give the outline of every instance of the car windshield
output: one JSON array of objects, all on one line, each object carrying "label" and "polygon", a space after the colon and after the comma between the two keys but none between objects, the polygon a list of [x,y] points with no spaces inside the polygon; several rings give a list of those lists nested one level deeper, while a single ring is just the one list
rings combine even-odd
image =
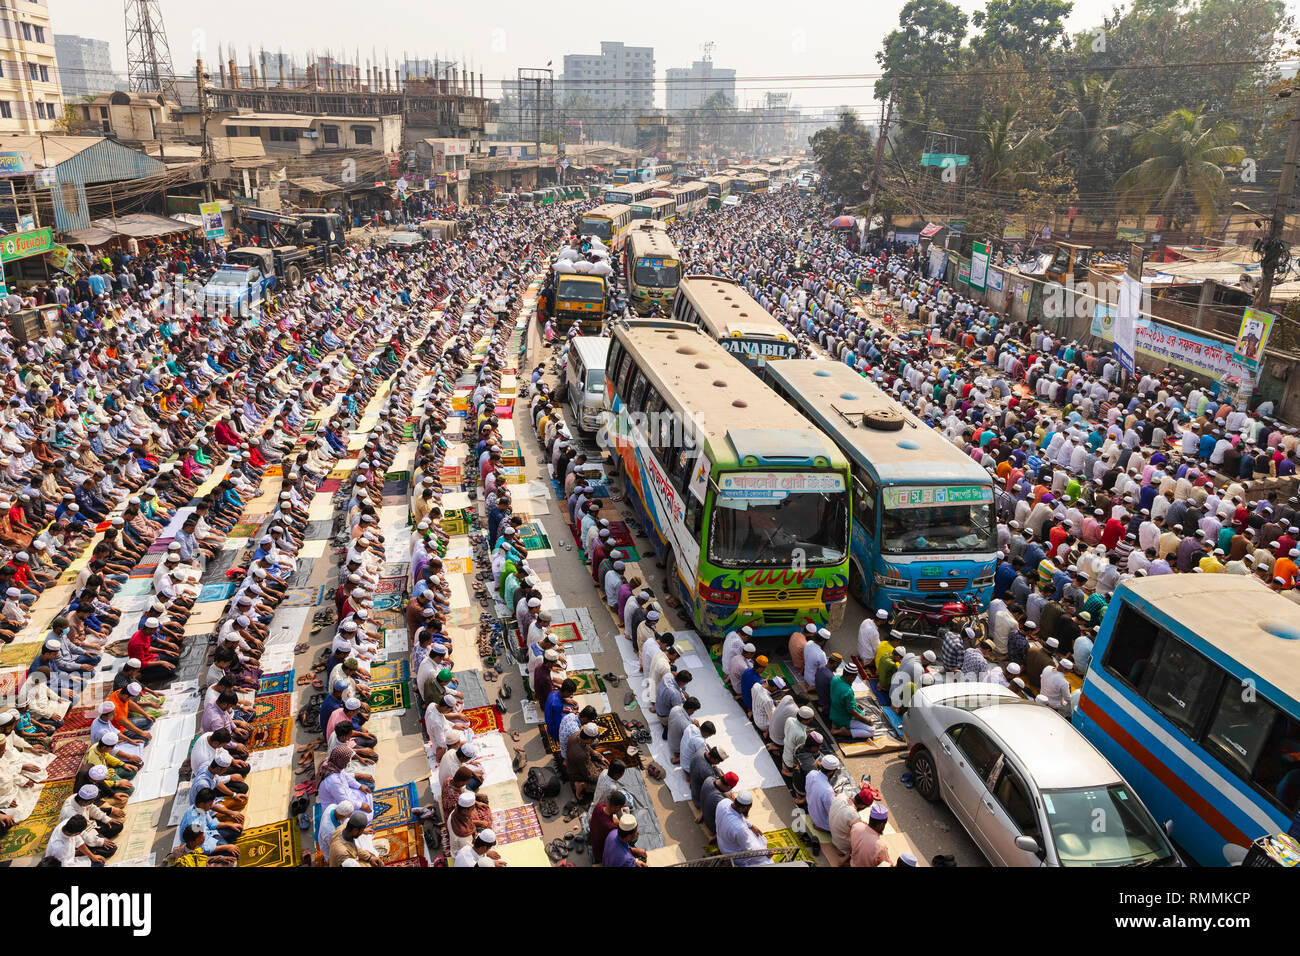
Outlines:
[{"label": "car windshield", "polygon": [[562,279],[557,284],[556,295],[558,299],[573,302],[579,302],[598,303],[604,301],[604,292],[603,283],[570,279]]},{"label": "car windshield", "polygon": [[215,273],[210,281],[211,285],[227,287],[242,287],[246,285],[248,273],[243,271],[223,271]]},{"label": "car windshield", "polygon": [[725,567],[788,566],[800,559],[810,566],[827,566],[845,561],[848,543],[847,492],[819,493],[792,493],[779,500],[760,500],[716,496],[709,536],[709,561]]},{"label": "car windshield", "polygon": [[1124,783],[1105,787],[1042,791],[1041,795],[1060,865],[1072,867],[1142,865],[1158,865],[1174,861],[1174,853],[1164,833]]},{"label": "car windshield", "polygon": [[658,260],[642,258],[637,264],[634,275],[636,284],[642,287],[663,289],[674,288],[678,285],[680,277],[680,268],[675,262],[670,265],[662,264],[662,260]]},{"label": "car windshield", "polygon": [[580,231],[582,235],[593,235],[607,242],[612,238],[612,225],[610,220],[606,219],[587,218],[582,221],[582,226]]},{"label": "car windshield", "polygon": [[918,553],[990,551],[995,549],[995,528],[992,504],[982,502],[969,504],[885,509],[882,520],[882,550],[888,553]]},{"label": "car windshield", "polygon": [[586,375],[585,386],[586,390],[592,392],[603,392],[604,388],[605,371],[602,369],[592,369],[587,371]]}]

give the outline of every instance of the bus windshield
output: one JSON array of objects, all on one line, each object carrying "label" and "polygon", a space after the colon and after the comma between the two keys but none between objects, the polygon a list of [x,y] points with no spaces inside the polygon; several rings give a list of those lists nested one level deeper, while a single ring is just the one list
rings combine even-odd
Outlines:
[{"label": "bus windshield", "polygon": [[712,514],[709,545],[709,561],[725,567],[788,566],[795,560],[797,548],[808,566],[834,565],[846,560],[848,540],[847,493],[795,493],[778,500],[741,499],[717,496]]},{"label": "bus windshield", "polygon": [[567,278],[558,280],[556,291],[556,298],[564,301],[589,302],[599,303],[604,301],[604,288],[602,282],[585,281],[574,278]]},{"label": "bus windshield", "polygon": [[634,273],[634,279],[638,286],[650,288],[672,288],[678,285],[680,278],[680,267],[675,261],[667,262],[663,260],[644,257],[638,260]]},{"label": "bus windshield", "polygon": [[[1125,784],[1120,783],[1105,787],[1042,791],[1042,797],[1060,866],[1081,867],[1093,866],[1156,865],[1173,862],[1173,852],[1163,832]],[[1094,822],[1100,818],[1108,821],[1105,827],[1097,827]]]},{"label": "bus windshield", "polygon": [[610,241],[612,237],[612,223],[609,219],[583,218],[580,235],[593,235],[599,238],[604,242]]},{"label": "bus windshield", "polygon": [[994,551],[996,542],[993,508],[988,502],[979,503],[886,508],[882,518],[881,551],[892,554],[981,551]]}]

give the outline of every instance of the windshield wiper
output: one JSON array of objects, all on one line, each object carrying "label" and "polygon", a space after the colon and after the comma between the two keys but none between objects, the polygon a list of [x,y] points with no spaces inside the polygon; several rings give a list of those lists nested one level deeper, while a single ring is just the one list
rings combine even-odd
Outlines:
[{"label": "windshield wiper", "polygon": [[1148,867],[1157,862],[1155,859],[1149,859],[1147,860],[1135,861],[1122,865],[1123,868],[1129,868]]}]

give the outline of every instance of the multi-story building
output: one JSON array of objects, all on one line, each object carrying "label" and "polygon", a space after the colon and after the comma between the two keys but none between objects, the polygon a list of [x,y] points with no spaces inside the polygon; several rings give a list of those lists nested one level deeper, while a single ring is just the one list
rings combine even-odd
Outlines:
[{"label": "multi-story building", "polygon": [[65,34],[54,34],[54,44],[63,96],[65,100],[74,100],[118,89],[118,77],[113,73],[111,63],[111,48],[108,41]]},{"label": "multi-story building", "polygon": [[711,61],[694,61],[690,68],[671,68],[666,71],[666,101],[668,111],[682,111],[699,108],[716,93],[724,94],[731,105],[736,106],[735,69],[717,69]]},{"label": "multi-story building", "polygon": [[0,132],[30,133],[50,130],[62,115],[62,94],[48,7],[44,0],[0,0]]},{"label": "multi-story building", "polygon": [[654,52],[652,47],[627,46],[621,42],[602,41],[600,54],[570,54],[564,56],[564,69],[557,92],[557,103],[574,96],[588,98],[599,108],[631,107],[642,111],[654,108]]}]

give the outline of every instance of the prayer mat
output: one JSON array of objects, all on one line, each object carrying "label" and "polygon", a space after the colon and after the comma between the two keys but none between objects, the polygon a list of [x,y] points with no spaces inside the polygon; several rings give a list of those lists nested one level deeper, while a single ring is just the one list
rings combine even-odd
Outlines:
[{"label": "prayer mat", "polygon": [[45,769],[47,780],[52,781],[67,780],[75,777],[90,746],[90,738],[88,733],[84,736],[71,737],[55,750],[56,758]]},{"label": "prayer mat", "polygon": [[465,670],[453,672],[458,692],[462,695],[464,709],[467,710],[490,705],[485,685],[479,672],[475,670]]},{"label": "prayer mat", "polygon": [[288,608],[298,608],[314,606],[317,595],[317,589],[311,587],[287,588],[284,598],[279,606],[281,609]]},{"label": "prayer mat", "polygon": [[221,602],[228,601],[238,588],[238,584],[234,582],[214,582],[203,586],[196,603],[214,602]]},{"label": "prayer mat", "polygon": [[26,676],[26,671],[21,668],[0,673],[0,700],[8,700],[15,696]]},{"label": "prayer mat", "polygon": [[468,557],[445,559],[443,565],[444,574],[469,574],[473,572],[473,559]]},{"label": "prayer mat", "polygon": [[273,695],[284,693],[291,693],[294,687],[294,680],[295,672],[291,670],[262,675],[259,682],[258,696]]},{"label": "prayer mat", "polygon": [[405,627],[405,618],[403,613],[399,610],[381,610],[376,612],[375,621],[377,627],[384,631]]},{"label": "prayer mat", "polygon": [[332,494],[340,489],[342,483],[339,478],[330,477],[321,481],[317,488],[317,493],[323,493]]},{"label": "prayer mat", "polygon": [[276,477],[283,477],[283,466],[279,464],[275,464],[273,465],[269,465],[263,473],[263,478]]},{"label": "prayer mat", "polygon": [[468,533],[471,514],[469,509],[462,508],[449,510],[444,513],[441,525],[443,531],[449,536],[463,535]]},{"label": "prayer mat", "polygon": [[444,483],[455,484],[459,484],[463,478],[463,468],[459,466],[441,466],[439,470],[439,477]]},{"label": "prayer mat", "polygon": [[376,830],[402,826],[411,823],[412,809],[418,805],[418,794],[416,784],[412,782],[404,785],[376,790],[372,794],[374,812],[371,827]]},{"label": "prayer mat", "polygon": [[381,577],[377,583],[375,589],[375,594],[379,595],[402,591],[405,585],[405,577],[394,577]]},{"label": "prayer mat", "polygon": [[[343,480],[347,479],[353,469],[337,467],[329,473],[328,478],[323,481],[319,491],[327,490],[323,487],[326,482],[332,481],[336,483],[335,487],[330,489],[331,491],[336,490]],[[344,457],[351,457],[350,455]]]},{"label": "prayer mat", "polygon": [[22,667],[26,669],[38,655],[42,647],[42,641],[32,641],[30,642],[9,644],[0,649],[0,668]]},{"label": "prayer mat", "polygon": [[773,849],[783,847],[798,847],[798,852],[793,860],[812,865],[815,861],[805,845],[789,827],[777,830],[764,832],[763,836],[767,843],[768,848]]},{"label": "prayer mat", "polygon": [[88,734],[88,729],[96,716],[91,707],[77,707],[69,709],[64,718],[63,722],[54,734],[54,740],[56,744],[62,740]]},{"label": "prayer mat", "polygon": [[595,671],[578,671],[567,673],[567,678],[576,684],[575,694],[601,693],[606,690],[604,683]]},{"label": "prayer mat", "polygon": [[229,538],[251,538],[258,535],[261,527],[262,521],[257,521],[241,522],[234,525],[228,535]]},{"label": "prayer mat", "polygon": [[402,440],[405,441],[412,441],[414,437],[415,425],[408,424],[403,427]]},{"label": "prayer mat", "polygon": [[494,811],[492,815],[492,828],[499,844],[504,845],[527,839],[543,837],[543,832],[536,808],[532,803],[527,805]]},{"label": "prayer mat", "polygon": [[582,636],[576,623],[571,622],[569,623],[552,623],[549,629],[556,636],[558,643],[566,643],[581,640]]},{"label": "prayer mat", "polygon": [[290,867],[298,865],[300,832],[296,820],[288,819],[247,830],[235,841],[239,851],[239,867]]},{"label": "prayer mat", "polygon": [[370,684],[376,684],[392,683],[409,679],[409,660],[403,659],[399,661],[389,661],[373,663],[370,666]]},{"label": "prayer mat", "polygon": [[409,500],[404,487],[392,489],[386,487],[385,491],[382,497],[382,507],[393,507],[405,505]]},{"label": "prayer mat", "polygon": [[545,550],[551,547],[549,538],[544,532],[540,522],[530,522],[521,526],[519,530],[519,538],[521,543],[528,551]]},{"label": "prayer mat", "polygon": [[463,715],[470,723],[470,728],[476,735],[494,732],[501,732],[505,729],[501,714],[494,705],[463,710]]},{"label": "prayer mat", "polygon": [[293,722],[291,717],[285,717],[252,724],[252,733],[247,746],[250,751],[258,751],[274,749],[291,745],[292,739]]},{"label": "prayer mat", "polygon": [[406,859],[393,862],[383,862],[383,867],[426,867],[429,865],[425,856],[421,855],[411,857]]},{"label": "prayer mat", "polygon": [[388,611],[403,611],[406,601],[403,591],[393,591],[389,593],[378,594],[372,599],[373,610],[377,612]]},{"label": "prayer mat", "polygon": [[64,800],[73,793],[73,783],[70,778],[64,781],[50,781],[44,785],[38,800],[29,816],[34,817],[59,816]]},{"label": "prayer mat", "polygon": [[[621,721],[617,714],[598,714],[593,720],[601,729],[601,734],[597,739],[595,745],[604,750],[607,744],[617,749],[620,744],[624,750],[631,742]],[[555,756],[560,756],[560,750],[558,742],[551,739],[544,726],[539,728],[548,750]]]},{"label": "prayer mat", "polygon": [[410,690],[408,681],[401,681],[377,685],[372,684],[370,692],[370,705],[372,714],[408,708],[410,704]]},{"label": "prayer mat", "polygon": [[111,642],[103,647],[105,655],[113,657],[127,657],[129,653],[128,649],[129,643],[129,638]]},{"label": "prayer mat", "polygon": [[173,538],[160,536],[153,541],[145,553],[155,554],[167,551],[170,544]]},{"label": "prayer mat", "polygon": [[0,840],[0,861],[11,861],[38,854],[43,851],[58,820],[57,810],[44,816],[30,816],[10,829]]},{"label": "prayer mat", "polygon": [[376,835],[375,840],[388,840],[389,848],[387,853],[383,858],[383,865],[411,865],[407,861],[418,858],[423,858],[423,830],[419,824],[408,823],[402,826],[391,827]]},{"label": "prayer mat", "polygon": [[384,475],[385,482],[400,482],[405,483],[409,482],[411,475],[410,471],[395,471],[389,472]]},{"label": "prayer mat", "polygon": [[276,720],[292,716],[292,694],[288,692],[265,694],[259,693],[253,703],[251,718],[252,722]]},{"label": "prayer mat", "polygon": [[314,419],[308,421],[301,426],[300,433],[304,434],[313,435],[318,431],[322,423],[320,419]]}]

